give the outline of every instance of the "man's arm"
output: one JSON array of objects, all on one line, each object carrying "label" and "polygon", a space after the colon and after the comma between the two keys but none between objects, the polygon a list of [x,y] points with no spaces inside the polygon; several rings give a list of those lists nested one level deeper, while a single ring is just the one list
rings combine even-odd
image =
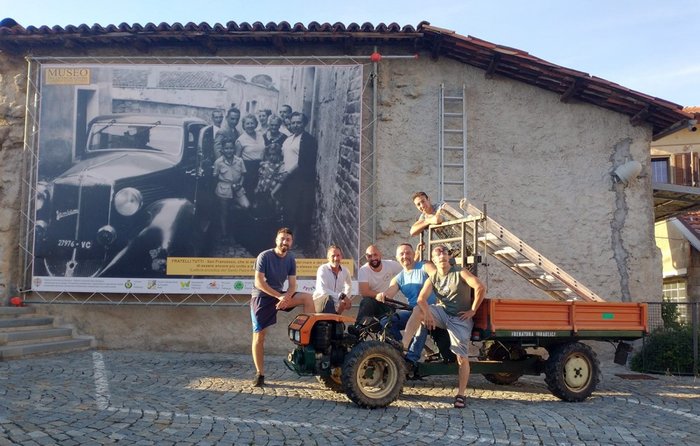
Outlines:
[{"label": "man's arm", "polygon": [[410,234],[411,236],[415,236],[419,234],[429,226],[429,224],[426,219],[422,219],[417,221],[411,226],[410,230]]},{"label": "man's arm", "polygon": [[254,282],[256,288],[262,291],[266,294],[281,300],[284,295],[280,294],[279,292],[275,290],[267,284],[264,273],[260,271],[255,271]]},{"label": "man's arm", "polygon": [[432,283],[430,279],[426,279],[417,299],[417,305],[423,313],[423,321],[426,327],[431,331],[435,326],[435,322],[431,311],[429,307],[428,300],[432,292]]},{"label": "man's arm", "polygon": [[487,290],[486,287],[479,278],[466,269],[462,269],[460,272],[461,279],[465,281],[470,287],[474,289],[474,301],[473,299],[471,310],[460,313],[460,318],[465,319],[473,317],[484,299]]},{"label": "man's arm", "polygon": [[291,298],[296,291],[297,285],[297,283],[296,276],[288,276],[288,288],[285,295]]},{"label": "man's arm", "polygon": [[349,272],[347,270],[343,270],[345,271],[344,278],[344,283],[343,290],[342,292],[346,295],[348,299],[351,299],[352,285],[352,279]]},{"label": "man's arm", "polygon": [[360,294],[364,297],[375,297],[376,293],[376,292],[372,290],[369,286],[368,282],[359,282],[358,285],[358,289]]},{"label": "man's arm", "polygon": [[385,302],[385,298],[393,298],[397,294],[399,290],[399,285],[395,276],[391,281],[388,289],[383,292],[376,294],[375,299],[381,302]]},{"label": "man's arm", "polygon": [[440,210],[437,210],[434,214],[426,216],[424,218],[417,221],[411,226],[410,233],[411,236],[415,236],[419,234],[424,230],[428,228],[428,226],[442,223],[443,221]]}]

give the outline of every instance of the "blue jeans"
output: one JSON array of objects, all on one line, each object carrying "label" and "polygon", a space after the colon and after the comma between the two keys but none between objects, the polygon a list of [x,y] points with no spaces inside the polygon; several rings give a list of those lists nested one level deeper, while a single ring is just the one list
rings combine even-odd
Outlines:
[{"label": "blue jeans", "polygon": [[[428,335],[428,331],[422,324],[414,337],[410,345],[406,355],[406,359],[414,363],[419,361]],[[397,310],[395,314],[392,317],[390,331],[391,334],[396,340],[401,341],[402,337],[400,330],[404,329],[409,318],[412,312],[411,310]]]}]

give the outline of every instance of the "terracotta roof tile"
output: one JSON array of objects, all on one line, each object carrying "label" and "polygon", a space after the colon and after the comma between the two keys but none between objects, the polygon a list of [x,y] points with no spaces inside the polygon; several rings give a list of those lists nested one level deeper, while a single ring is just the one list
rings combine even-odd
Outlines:
[{"label": "terracotta roof tile", "polygon": [[691,211],[677,217],[680,222],[698,238],[700,239],[700,210],[696,211]]}]

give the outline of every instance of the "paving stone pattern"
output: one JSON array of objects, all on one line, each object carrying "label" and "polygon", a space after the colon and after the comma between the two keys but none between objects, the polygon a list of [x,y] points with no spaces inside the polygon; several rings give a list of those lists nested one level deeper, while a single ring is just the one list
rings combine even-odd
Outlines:
[{"label": "paving stone pattern", "polygon": [[565,404],[550,394],[541,377],[523,377],[513,386],[495,386],[476,374],[470,382],[467,408],[460,410],[452,407],[456,376],[434,377],[407,384],[400,399],[388,408],[372,410],[359,409],[343,395],[327,390],[312,377],[298,377],[284,367],[281,357],[268,357],[265,388],[253,388],[250,384],[253,372],[251,357],[244,355],[110,351],[88,351],[56,356],[0,362],[0,445],[90,445],[113,444],[146,445],[294,445],[371,444],[392,445],[488,444],[507,445],[700,445],[700,382],[691,377],[656,376],[655,380],[626,380],[615,375],[630,371],[615,365],[605,366],[599,390],[586,402]]}]

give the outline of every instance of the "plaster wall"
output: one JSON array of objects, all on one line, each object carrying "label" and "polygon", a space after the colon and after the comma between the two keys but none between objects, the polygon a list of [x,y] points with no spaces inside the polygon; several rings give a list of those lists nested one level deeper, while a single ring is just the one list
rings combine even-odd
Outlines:
[{"label": "plaster wall", "polygon": [[[481,70],[442,58],[437,63],[426,58],[415,61],[393,60],[380,66],[377,202],[376,206],[381,245],[385,254],[393,252],[393,246],[408,238],[408,229],[418,215],[409,199],[412,192],[423,189],[432,197],[437,198],[438,101],[440,84],[453,91],[466,84],[468,147],[468,175],[467,198],[479,208],[487,202],[488,214],[605,299],[620,301],[643,301],[660,294],[661,275],[660,260],[654,242],[650,178],[647,174],[625,186],[613,183],[611,173],[617,166],[631,159],[640,161],[648,173],[650,133],[648,128],[631,126],[628,117],[585,103],[561,103],[558,95],[505,78],[487,79]],[[487,277],[490,296],[538,298],[545,295],[491,259]]]},{"label": "plaster wall", "polygon": [[[392,257],[396,245],[409,239],[408,229],[418,215],[409,198],[415,190],[425,190],[432,198],[437,196],[438,93],[441,82],[449,89],[458,89],[466,83],[468,122],[468,197],[477,207],[487,202],[490,215],[601,296],[612,301],[646,301],[661,295],[661,261],[654,243],[649,161],[650,127],[633,127],[626,116],[585,103],[562,103],[556,94],[506,78],[485,79],[483,71],[445,58],[434,61],[423,55],[418,60],[386,59],[379,64],[375,178],[360,177],[363,186],[375,180],[376,243],[383,249],[385,257]],[[150,306],[40,305],[40,311],[58,316],[60,322],[74,324],[80,333],[95,335],[101,347],[173,350],[249,352],[250,324],[248,307],[199,307],[195,308]],[[0,133],[0,293],[6,300],[20,281],[22,268],[18,264],[22,167],[26,64],[23,58],[0,54]],[[481,270],[489,286],[491,297],[548,298],[491,258],[488,270]],[[610,172],[630,158],[642,162],[646,174],[626,186],[613,183]],[[289,349],[285,328],[293,315],[281,314],[267,341],[268,351],[281,353]],[[364,88],[364,102],[371,102],[371,88]],[[374,240],[361,239],[359,250]]]}]

